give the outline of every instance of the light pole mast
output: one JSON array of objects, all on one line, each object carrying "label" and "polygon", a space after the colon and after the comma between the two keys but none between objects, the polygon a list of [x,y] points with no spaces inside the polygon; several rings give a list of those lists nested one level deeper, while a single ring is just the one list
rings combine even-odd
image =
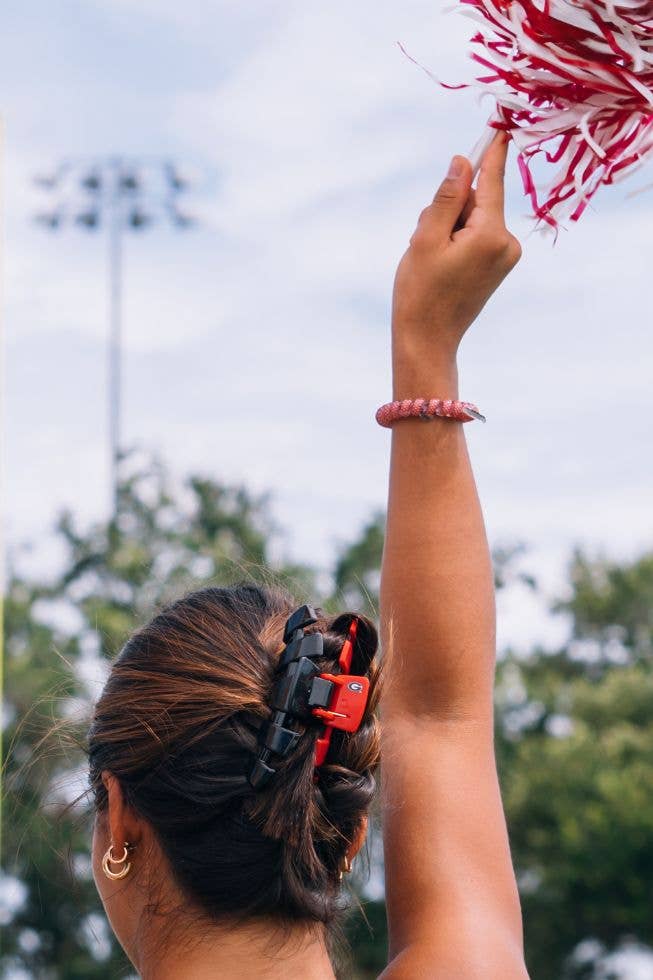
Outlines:
[{"label": "light pole mast", "polygon": [[167,159],[139,157],[112,157],[90,159],[68,159],[61,162],[52,176],[34,178],[36,185],[58,197],[51,209],[36,216],[36,220],[51,231],[58,231],[69,225],[79,225],[88,231],[107,230],[108,308],[107,374],[109,463],[112,514],[115,520],[119,512],[120,464],[122,448],[123,342],[122,304],[123,292],[123,232],[140,231],[157,221],[166,221],[174,228],[185,229],[194,223],[194,219],[178,209],[177,200],[180,193],[189,187],[188,181],[181,176],[175,163]]},{"label": "light pole mast", "polygon": [[119,466],[122,441],[121,423],[122,419],[122,250],[123,208],[119,185],[119,169],[114,167],[113,179],[110,191],[113,198],[112,206],[108,210],[109,321],[108,380],[109,408],[109,417],[108,421],[111,471],[110,478],[113,495],[113,514],[118,515],[119,499]]}]

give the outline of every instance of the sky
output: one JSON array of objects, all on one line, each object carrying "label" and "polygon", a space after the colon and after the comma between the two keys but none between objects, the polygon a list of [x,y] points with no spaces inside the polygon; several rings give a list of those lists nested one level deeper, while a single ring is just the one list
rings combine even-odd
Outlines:
[{"label": "sky", "polygon": [[[438,87],[400,52],[397,42],[444,81],[470,80],[469,21],[433,2],[237,0],[59,0],[29,0],[3,10],[0,75],[5,132],[4,411],[4,524],[10,551],[23,541],[34,542],[33,562],[48,567],[52,518],[65,505],[83,521],[106,515],[109,507],[106,408],[107,277],[105,237],[69,227],[53,236],[33,223],[33,214],[48,208],[48,197],[30,182],[65,158],[118,155],[174,158],[198,179],[187,206],[201,219],[195,229],[176,233],[162,226],[124,238],[124,443],[158,451],[179,478],[192,470],[271,492],[287,555],[325,567],[385,500],[390,436],[374,422],[374,411],[390,397],[389,310],[394,271],[423,206],[429,202],[453,154],[470,152],[492,108],[471,91],[453,92]],[[562,231],[556,244],[534,231],[513,158],[507,174],[507,224],[523,243],[523,259],[464,338],[460,353],[460,390],[489,420],[465,426],[491,544],[525,541],[530,549],[522,563],[544,583],[545,602],[517,588],[499,597],[499,643],[561,642],[568,625],[546,615],[546,599],[564,590],[566,565],[574,545],[623,560],[651,548],[651,410],[650,256],[653,171],[642,170],[630,183],[601,191],[580,223]]]}]

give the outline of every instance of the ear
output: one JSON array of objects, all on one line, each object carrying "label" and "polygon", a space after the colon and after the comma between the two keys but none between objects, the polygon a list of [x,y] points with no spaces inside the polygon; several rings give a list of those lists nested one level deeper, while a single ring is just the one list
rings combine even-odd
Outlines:
[{"label": "ear", "polygon": [[368,817],[366,813],[362,819],[362,820],[359,828],[347,852],[347,857],[351,862],[364,845],[368,829]]},{"label": "ear", "polygon": [[120,783],[116,776],[106,770],[100,775],[107,790],[108,798],[108,822],[111,842],[115,845],[115,853],[120,854],[125,843],[134,844],[140,843],[143,833],[142,822],[126,803]]}]

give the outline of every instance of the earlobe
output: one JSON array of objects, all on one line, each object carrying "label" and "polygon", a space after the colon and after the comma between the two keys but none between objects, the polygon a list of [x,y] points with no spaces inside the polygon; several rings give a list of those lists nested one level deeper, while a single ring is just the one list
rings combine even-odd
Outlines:
[{"label": "earlobe", "polygon": [[343,863],[339,871],[338,876],[339,881],[342,882],[344,874],[349,874],[352,869],[352,864],[354,859],[361,849],[365,841],[368,828],[368,818],[366,813],[362,819],[359,827],[347,851],[344,856]]},{"label": "earlobe", "polygon": [[347,852],[347,856],[350,862],[351,862],[364,845],[366,839],[368,828],[368,817],[366,813],[362,819],[360,826],[354,838],[350,847]]}]

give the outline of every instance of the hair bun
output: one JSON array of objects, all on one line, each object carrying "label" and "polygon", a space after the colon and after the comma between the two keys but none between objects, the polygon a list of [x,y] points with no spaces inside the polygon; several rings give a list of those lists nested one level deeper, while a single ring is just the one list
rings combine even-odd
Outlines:
[{"label": "hair bun", "polygon": [[378,649],[378,634],[376,628],[371,620],[364,616],[357,614],[346,613],[337,617],[330,625],[330,631],[342,637],[343,643],[347,636],[353,619],[358,619],[358,624],[352,657],[351,674],[366,675]]}]

